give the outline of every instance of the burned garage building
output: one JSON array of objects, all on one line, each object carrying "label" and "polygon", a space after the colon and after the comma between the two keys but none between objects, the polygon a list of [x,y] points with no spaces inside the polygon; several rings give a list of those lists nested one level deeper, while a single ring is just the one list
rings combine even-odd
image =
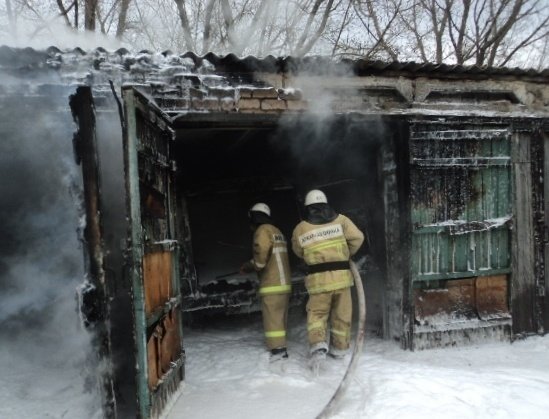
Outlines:
[{"label": "burned garage building", "polygon": [[[250,254],[246,212],[255,201],[267,202],[286,237],[300,219],[304,194],[313,187],[324,190],[337,211],[350,216],[369,238],[356,258],[363,278],[368,309],[367,329],[401,343],[403,348],[420,349],[487,340],[510,340],[532,334],[544,334],[549,328],[549,283],[546,279],[547,230],[545,174],[549,167],[549,72],[427,64],[354,61],[334,63],[322,58],[292,59],[161,53],[95,50],[22,50],[0,47],[0,113],[3,136],[18,136],[13,117],[37,106],[55,120],[58,133],[66,133],[69,148],[75,121],[74,154],[82,169],[86,224],[83,235],[91,293],[82,297],[88,321],[103,324],[103,354],[118,366],[110,379],[119,393],[137,391],[140,416],[157,416],[184,376],[184,320],[207,311],[238,313],[258,310],[254,277],[233,272]],[[294,302],[304,299],[303,270],[297,259],[292,259]],[[40,132],[40,120],[27,120],[32,132]],[[138,409],[130,403],[117,409]]]}]

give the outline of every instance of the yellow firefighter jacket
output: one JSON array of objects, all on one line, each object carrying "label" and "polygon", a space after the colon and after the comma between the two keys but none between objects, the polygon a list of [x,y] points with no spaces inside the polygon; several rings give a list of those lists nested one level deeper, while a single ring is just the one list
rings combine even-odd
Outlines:
[{"label": "yellow firefighter jacket", "polygon": [[251,262],[254,268],[258,273],[260,284],[259,292],[261,296],[291,293],[291,274],[286,241],[280,230],[271,224],[261,224],[254,233],[253,242],[253,258]]},{"label": "yellow firefighter jacket", "polygon": [[[301,221],[293,231],[292,240],[292,249],[297,256],[303,259],[309,267],[329,262],[342,262],[349,261],[350,257],[356,253],[364,241],[364,235],[349,218],[340,214],[333,221],[323,224],[312,224],[306,221]],[[352,275],[349,269],[329,270],[307,275],[305,282],[306,287],[310,295],[350,287],[353,283]]]}]

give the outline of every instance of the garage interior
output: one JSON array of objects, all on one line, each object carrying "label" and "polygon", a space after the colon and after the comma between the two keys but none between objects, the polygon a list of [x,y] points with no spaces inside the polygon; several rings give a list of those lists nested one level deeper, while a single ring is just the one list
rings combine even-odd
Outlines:
[{"label": "garage interior", "polygon": [[[174,154],[177,167],[177,188],[184,228],[191,242],[187,252],[182,252],[182,262],[192,266],[181,269],[184,300],[183,309],[196,314],[209,308],[228,313],[241,313],[259,310],[254,285],[257,281],[254,274],[238,274],[239,266],[251,257],[252,233],[248,224],[247,210],[256,202],[266,202],[271,208],[274,222],[286,236],[289,246],[293,229],[301,219],[304,195],[312,188],[323,189],[335,210],[348,216],[368,235],[368,240],[355,257],[361,271],[366,291],[368,308],[367,328],[379,334],[381,330],[385,256],[384,219],[380,153],[383,131],[379,121],[369,121],[350,115],[333,116],[326,118],[305,115],[283,118],[249,114],[213,121],[205,116],[201,122],[197,117],[176,119],[173,124],[176,134]],[[302,283],[304,277],[303,264],[290,252],[295,302],[303,301],[307,295]]]}]

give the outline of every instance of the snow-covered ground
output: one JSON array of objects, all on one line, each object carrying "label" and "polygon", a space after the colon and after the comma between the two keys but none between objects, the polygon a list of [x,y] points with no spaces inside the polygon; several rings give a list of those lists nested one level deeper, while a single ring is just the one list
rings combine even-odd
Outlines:
[{"label": "snow-covered ground", "polygon": [[63,318],[59,317],[59,327],[56,331],[47,325],[39,329],[14,333],[10,336],[4,333],[0,334],[0,419],[49,419],[53,418],[76,419],[101,419],[100,402],[92,372],[86,369],[89,344],[89,339],[79,328],[74,311]]},{"label": "snow-covered ground", "polygon": [[[335,416],[340,419],[367,418],[508,418],[544,419],[549,417],[549,335],[542,337],[533,337],[513,343],[488,343],[470,347],[431,350],[418,352],[403,351],[395,344],[371,336],[367,338],[358,371]],[[186,329],[185,342],[187,353],[186,380],[177,399],[166,414],[166,419],[193,418],[207,419],[286,418],[314,418],[329,399],[342,377],[348,360],[340,361],[329,359],[318,377],[308,370],[304,315],[295,311],[290,318],[291,327],[289,344],[290,360],[269,365],[262,343],[261,323],[258,315],[241,316],[209,322],[207,326]],[[77,324],[68,312],[59,313],[62,325],[54,334],[51,330],[24,332],[11,337],[3,334],[0,355],[0,418],[13,419],[71,418],[82,419],[97,417],[97,398],[86,384],[82,347],[83,336],[76,329]]]},{"label": "snow-covered ground", "polygon": [[[413,352],[401,350],[397,344],[372,337],[367,338],[356,375],[334,418],[512,418],[545,419],[549,417],[549,335],[508,343],[487,343],[474,346]],[[319,376],[313,376],[307,367],[305,321],[303,313],[294,312],[290,318],[291,326],[289,344],[290,360],[269,365],[262,343],[261,325],[258,316],[253,315],[220,321],[203,328],[187,330],[185,341],[187,352],[186,380],[178,398],[166,415],[167,419],[186,418],[240,418],[314,418],[328,401],[343,375],[348,359],[342,361],[328,359]]]}]

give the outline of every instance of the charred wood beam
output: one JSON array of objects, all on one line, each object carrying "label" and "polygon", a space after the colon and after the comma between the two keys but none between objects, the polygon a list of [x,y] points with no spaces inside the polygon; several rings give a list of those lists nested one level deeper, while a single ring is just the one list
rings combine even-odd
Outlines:
[{"label": "charred wood beam", "polygon": [[541,124],[541,128],[539,134],[541,137],[543,153],[543,166],[541,170],[543,175],[544,180],[540,186],[543,188],[543,209],[542,214],[544,218],[543,231],[543,273],[544,287],[540,287],[540,297],[543,298],[543,326],[545,332],[549,331],[549,269],[547,269],[547,264],[549,261],[549,182],[547,178],[549,174],[549,122],[547,119]]},{"label": "charred wood beam", "polygon": [[121,101],[116,92],[116,90],[114,84],[112,80],[109,80],[109,86],[110,84],[112,94],[116,101],[121,125],[122,133],[125,131],[126,127],[123,108]]},{"label": "charred wood beam", "polygon": [[512,139],[513,177],[514,188],[514,212],[515,218],[512,242],[512,265],[511,290],[511,309],[513,317],[512,331],[515,338],[536,333],[537,329],[535,318],[536,295],[535,282],[534,234],[532,190],[532,173],[531,138],[530,133],[518,132],[514,131]]},{"label": "charred wood beam", "polygon": [[546,295],[545,291],[546,285],[546,268],[547,238],[546,205],[546,192],[544,184],[548,180],[544,180],[545,166],[547,163],[543,132],[540,122],[533,125],[532,134],[531,148],[532,162],[533,211],[534,235],[534,252],[536,296],[535,305],[534,320],[538,334],[543,334],[547,329],[546,321],[547,315]]},{"label": "charred wood beam", "polygon": [[136,114],[141,105],[138,99],[137,92],[131,88],[123,89],[122,97],[124,105],[126,129],[124,133],[124,159],[126,191],[126,210],[129,220],[129,247],[128,258],[125,265],[131,280],[134,317],[134,329],[137,387],[138,417],[145,419],[151,416],[150,391],[148,384],[149,377],[146,328],[145,299],[145,291],[143,287],[143,267],[142,263],[143,257],[144,234],[141,222],[140,193],[137,145],[137,119]]},{"label": "charred wood beam", "polygon": [[101,199],[98,154],[95,127],[95,112],[91,88],[87,86],[82,86],[77,88],[76,94],[70,96],[70,105],[74,119],[78,127],[73,139],[74,150],[77,164],[81,165],[83,178],[83,189],[86,223],[83,233],[86,271],[89,279],[82,297],[82,310],[86,327],[94,335],[94,345],[98,349],[99,364],[106,365],[100,376],[103,401],[104,417],[109,418],[116,418],[116,404],[111,362],[111,351],[109,293],[104,268],[104,257],[100,211]]},{"label": "charred wood beam", "polygon": [[383,144],[381,160],[383,179],[382,183],[385,218],[384,226],[385,232],[386,264],[386,285],[384,298],[383,319],[383,334],[386,339],[400,340],[402,347],[408,349],[412,349],[412,333],[413,323],[412,319],[411,290],[410,276],[408,270],[411,245],[409,231],[411,227],[408,222],[410,209],[407,203],[410,189],[409,147],[408,149],[409,133],[407,124],[399,124],[395,130],[395,134],[390,140]]},{"label": "charred wood beam", "polygon": [[276,114],[235,114],[228,113],[224,114],[210,113],[205,113],[201,114],[179,114],[173,121],[173,126],[176,130],[183,129],[220,129],[224,130],[229,129],[270,129],[275,128],[280,121],[280,115]]}]

